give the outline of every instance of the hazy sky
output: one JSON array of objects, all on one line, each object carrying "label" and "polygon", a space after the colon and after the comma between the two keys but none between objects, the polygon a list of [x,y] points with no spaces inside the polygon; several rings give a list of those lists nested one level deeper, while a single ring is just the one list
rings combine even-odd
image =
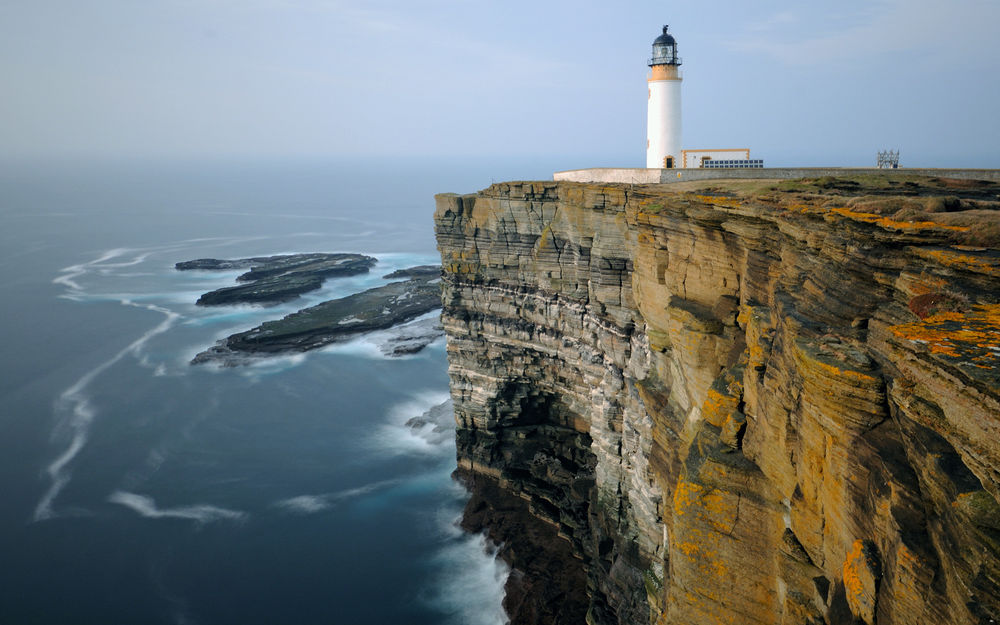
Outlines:
[{"label": "hazy sky", "polygon": [[382,157],[567,155],[567,167],[594,165],[641,166],[644,161],[647,57],[662,24],[669,23],[683,58],[684,148],[748,147],[770,165],[872,165],[878,148],[900,148],[904,166],[1000,167],[1000,0],[842,0],[838,2],[741,1],[647,2],[436,0],[6,0],[0,2],[0,150],[7,156],[373,156]]}]

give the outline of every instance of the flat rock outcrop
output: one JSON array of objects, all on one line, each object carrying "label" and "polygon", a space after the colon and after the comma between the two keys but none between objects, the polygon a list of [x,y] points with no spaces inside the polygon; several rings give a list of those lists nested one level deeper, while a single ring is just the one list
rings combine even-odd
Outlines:
[{"label": "flat rock outcrop", "polygon": [[388,337],[383,351],[389,355],[402,355],[416,352],[435,340],[441,335],[435,320],[405,326],[401,325],[440,308],[440,279],[435,276],[402,280],[309,307],[276,320],[266,322],[250,330],[234,334],[195,356],[191,364],[217,362],[227,366],[244,364],[248,358],[292,352],[307,351],[373,331],[395,328],[394,334]]},{"label": "flat rock outcrop", "polygon": [[383,276],[384,279],[419,278],[436,278],[440,276],[441,268],[439,265],[421,265],[397,270]]},{"label": "flat rock outcrop", "polygon": [[249,271],[237,277],[237,281],[244,283],[238,286],[221,288],[204,294],[197,300],[196,305],[209,306],[231,305],[240,303],[261,304],[275,304],[293,299],[304,293],[318,289],[328,277],[355,275],[368,272],[377,262],[375,258],[359,254],[339,253],[309,253],[239,259],[200,259],[176,263],[175,268],[182,271],[190,270],[217,271],[249,268]]},{"label": "flat rock outcrop", "polygon": [[456,422],[459,472],[474,490],[464,524],[489,531],[512,566],[507,605],[513,623],[666,624],[985,624],[1000,621],[1000,225],[999,185],[978,181],[873,176],[811,180],[628,185],[551,182],[498,183],[475,195],[438,195],[435,224],[443,265],[443,313]]}]

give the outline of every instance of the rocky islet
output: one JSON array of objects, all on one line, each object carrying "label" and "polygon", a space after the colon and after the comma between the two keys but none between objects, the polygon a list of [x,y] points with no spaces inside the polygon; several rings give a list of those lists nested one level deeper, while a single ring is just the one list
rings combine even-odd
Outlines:
[{"label": "rocky islet", "polygon": [[[442,336],[443,332],[437,319],[418,319],[440,308],[440,268],[436,266],[419,266],[396,271],[383,277],[395,281],[344,297],[326,301],[226,338],[194,357],[192,364],[213,362],[227,366],[243,365],[257,358],[285,353],[306,351],[375,331],[388,330],[379,348],[388,356],[399,356],[416,353]],[[250,267],[250,271],[237,278],[250,284],[246,286],[215,290],[202,296],[198,301],[199,306],[279,301],[298,289],[305,282],[319,281],[315,289],[328,277],[350,275],[366,272],[378,262],[374,258],[358,254],[302,254],[230,260],[204,259],[176,264],[178,270],[229,270]]]},{"label": "rocky islet", "polygon": [[181,271],[219,271],[249,268],[249,271],[237,277],[237,281],[245,284],[218,289],[204,294],[195,303],[202,306],[218,306],[244,303],[255,304],[275,304],[293,299],[304,293],[319,289],[327,278],[356,275],[368,272],[377,262],[375,258],[359,254],[333,253],[313,253],[237,259],[200,259],[176,263],[175,268]]}]

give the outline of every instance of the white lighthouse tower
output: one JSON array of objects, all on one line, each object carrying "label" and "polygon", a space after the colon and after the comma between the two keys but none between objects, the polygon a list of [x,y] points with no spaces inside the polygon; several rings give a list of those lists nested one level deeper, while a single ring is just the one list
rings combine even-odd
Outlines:
[{"label": "white lighthouse tower", "polygon": [[681,123],[681,86],[682,80],[679,69],[682,60],[677,54],[677,45],[675,40],[668,32],[668,26],[663,26],[662,34],[655,39],[652,45],[652,57],[649,62],[651,72],[648,81],[648,104],[646,168],[672,168],[684,166],[681,161],[682,130]]}]

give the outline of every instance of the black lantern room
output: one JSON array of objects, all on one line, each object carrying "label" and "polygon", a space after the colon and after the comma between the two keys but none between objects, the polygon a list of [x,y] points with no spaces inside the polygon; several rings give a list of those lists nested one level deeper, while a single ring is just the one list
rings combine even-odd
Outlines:
[{"label": "black lantern room", "polygon": [[655,39],[652,45],[652,57],[648,63],[650,66],[659,65],[672,65],[676,66],[681,65],[681,59],[677,54],[677,45],[675,40],[668,32],[668,25],[663,26],[662,34]]}]

